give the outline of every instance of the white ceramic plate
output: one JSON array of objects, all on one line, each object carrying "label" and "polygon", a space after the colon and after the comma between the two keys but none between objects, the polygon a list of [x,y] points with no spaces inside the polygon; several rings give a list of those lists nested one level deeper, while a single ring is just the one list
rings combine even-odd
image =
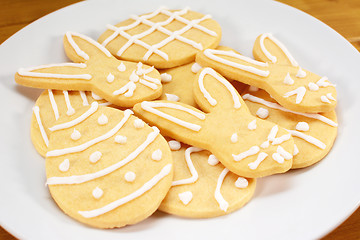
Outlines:
[{"label": "white ceramic plate", "polygon": [[[31,24],[17,33],[0,46],[0,84],[1,112],[0,116],[1,155],[0,178],[0,224],[18,238],[35,239],[165,239],[227,239],[231,238],[248,239],[312,239],[321,237],[336,227],[350,215],[359,205],[360,195],[360,161],[358,152],[359,138],[360,83],[359,78],[360,54],[344,38],[324,24],[304,13],[280,3],[269,1],[241,1],[237,0],[207,1],[184,0],[175,2],[142,0],[138,1],[90,1],[78,3],[55,12]],[[212,14],[223,28],[223,37],[222,44],[231,46],[246,55],[251,56],[253,42],[259,33],[270,32],[285,43],[298,61],[303,67],[321,75],[327,75],[332,82],[337,84],[338,100],[339,134],[332,151],[323,161],[309,168],[260,179],[253,200],[242,209],[232,214],[219,218],[199,220],[178,218],[161,213],[156,213],[150,218],[136,225],[114,230],[102,230],[90,228],[74,221],[60,210],[52,200],[45,185],[44,160],[35,151],[29,138],[31,110],[35,100],[41,91],[17,86],[12,78],[18,68],[67,61],[63,51],[62,40],[63,34],[69,30],[86,34],[96,39],[105,29],[105,24],[110,23],[114,24],[125,19],[131,14],[139,14],[152,11],[164,4],[171,8],[182,8],[188,5],[194,10]]]}]

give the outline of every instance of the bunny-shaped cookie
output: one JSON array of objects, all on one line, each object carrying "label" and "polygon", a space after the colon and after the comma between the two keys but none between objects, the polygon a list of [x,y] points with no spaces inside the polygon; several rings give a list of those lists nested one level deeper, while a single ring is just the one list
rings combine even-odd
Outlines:
[{"label": "bunny-shaped cookie", "polygon": [[110,52],[99,43],[84,35],[71,32],[67,32],[64,37],[64,47],[67,55],[74,63],[51,64],[25,69],[19,69],[15,76],[15,81],[22,85],[31,87],[48,89],[69,90],[91,91],[114,104],[123,107],[131,107],[136,103],[146,100],[150,100],[158,98],[162,94],[162,89],[160,75],[157,70],[141,63],[136,63],[118,60],[110,54]]},{"label": "bunny-shaped cookie", "polygon": [[335,109],[336,103],[336,91],[335,86],[328,81],[327,77],[322,77],[301,68],[282,43],[277,40],[270,34],[262,34],[256,39],[254,47],[254,54],[255,58],[262,61],[254,60],[231,51],[226,51],[211,49],[207,49],[202,52],[197,54],[196,61],[202,66],[212,67],[227,78],[236,80],[265,90],[278,102],[283,106],[293,111],[314,113],[321,112],[327,112]]},{"label": "bunny-shaped cookie", "polygon": [[283,172],[291,169],[294,146],[293,139],[288,131],[270,122],[252,116],[239,94],[227,80],[210,68],[205,68],[198,72],[194,86],[194,93],[196,102],[204,112],[183,103],[164,101],[143,102],[135,105],[133,110],[147,121],[158,126],[164,135],[172,137],[182,142],[208,150],[213,153],[226,168],[242,177],[255,178]]}]

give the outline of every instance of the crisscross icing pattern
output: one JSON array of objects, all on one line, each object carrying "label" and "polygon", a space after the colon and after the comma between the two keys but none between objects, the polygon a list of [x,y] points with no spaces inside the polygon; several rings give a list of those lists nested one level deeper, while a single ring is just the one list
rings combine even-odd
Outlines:
[{"label": "crisscross icing pattern", "polygon": [[[111,25],[107,25],[107,28],[115,32],[102,42],[103,47],[107,45],[119,35],[129,40],[121,47],[117,53],[119,57],[133,44],[137,44],[147,49],[147,51],[143,57],[144,61],[148,60],[150,56],[154,53],[168,61],[169,59],[168,55],[160,49],[175,39],[187,44],[199,50],[203,50],[202,44],[193,40],[186,38],[181,35],[191,29],[195,28],[211,36],[217,36],[217,33],[199,24],[201,22],[212,17],[209,14],[199,19],[189,20],[181,16],[188,12],[189,8],[185,8],[181,10],[173,12],[164,7],[161,7],[149,15],[138,16],[134,15],[130,17],[135,20],[132,24],[126,26],[118,27]],[[158,31],[169,36],[156,44],[150,45],[140,39],[154,32]],[[144,24],[150,27],[150,28],[143,32],[132,36],[125,31],[132,29],[140,25],[140,24]],[[176,31],[171,31],[163,27],[169,24],[175,20],[176,20],[186,25],[184,27]],[[164,14],[170,17],[166,20],[161,22],[155,22],[148,20],[160,14]]]}]

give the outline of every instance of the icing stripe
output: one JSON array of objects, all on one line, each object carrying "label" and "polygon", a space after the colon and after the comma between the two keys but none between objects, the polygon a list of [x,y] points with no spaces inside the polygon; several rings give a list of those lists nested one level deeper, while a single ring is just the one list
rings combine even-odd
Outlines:
[{"label": "icing stripe", "polygon": [[263,67],[267,67],[269,65],[266,63],[257,61],[252,59],[236,53],[232,51],[228,51],[211,49],[207,49],[204,51],[204,55],[213,60],[232,67],[240,69],[244,71],[249,72],[262,77],[266,77],[269,76],[270,72],[268,71],[262,70],[252,66],[249,66],[234,62],[220,57],[215,55],[220,55],[232,57],[249,63],[252,64]]},{"label": "icing stripe", "polygon": [[87,99],[86,94],[84,91],[79,91],[81,97],[83,102],[83,106],[85,106],[89,105],[89,103]]},{"label": "icing stripe", "polygon": [[302,86],[298,88],[289,92],[285,93],[284,96],[286,98],[291,96],[296,95],[296,99],[295,103],[297,104],[301,103],[304,97],[306,92],[306,88]]},{"label": "icing stripe", "polygon": [[97,111],[98,107],[99,104],[95,101],[91,104],[91,106],[87,111],[77,118],[69,122],[61,123],[63,124],[54,125],[53,127],[49,128],[50,131],[54,131],[58,130],[65,129],[72,127],[80,123],[86,119],[91,115]]},{"label": "icing stripe", "polygon": [[108,212],[130,201],[139,197],[145,193],[146,192],[150,190],[159,182],[170,173],[172,169],[172,165],[171,164],[167,164],[160,172],[134,192],[126,196],[108,204],[100,208],[88,211],[78,211],[79,214],[86,218],[90,218],[98,216]]},{"label": "icing stripe", "polygon": [[327,118],[322,115],[318,114],[306,113],[297,112],[290,110],[287,109],[278,104],[273,102],[267,101],[258,97],[254,96],[250,94],[246,94],[241,97],[245,100],[245,99],[253,102],[261,104],[273,109],[280,110],[286,112],[311,118],[321,121],[331,126],[336,127],[339,125],[330,119],[328,118]]},{"label": "icing stripe", "polygon": [[218,203],[219,203],[220,209],[226,212],[229,206],[228,202],[224,199],[221,193],[221,187],[224,180],[229,171],[226,167],[221,173],[218,178],[216,187],[215,192],[215,198]]},{"label": "icing stripe", "polygon": [[191,153],[202,151],[204,149],[194,147],[190,147],[186,149],[185,153],[185,157],[188,168],[189,169],[192,176],[190,178],[178,180],[172,182],[172,186],[182,185],[186,184],[195,183],[198,178],[198,174],[192,162],[191,157]]},{"label": "icing stripe", "polygon": [[140,79],[139,82],[140,83],[147,87],[151,88],[151,89],[155,90],[159,87],[155,84],[150,82],[143,79]]},{"label": "icing stripe", "polygon": [[113,172],[125,165],[133,160],[151,144],[156,138],[159,134],[159,130],[155,127],[153,127],[153,132],[149,133],[145,141],[140,145],[124,159],[108,167],[97,172],[88,174],[80,175],[76,175],[65,177],[52,177],[47,179],[47,185],[68,184],[78,184],[90,181],[100,177],[104,176]]},{"label": "icing stripe", "polygon": [[58,108],[56,102],[54,98],[53,91],[50,89],[48,89],[48,93],[50,102],[53,110],[54,111],[55,119],[57,120],[59,117],[59,113]]},{"label": "icing stripe", "polygon": [[290,53],[286,47],[277,39],[270,33],[265,33],[261,35],[260,40],[260,45],[261,49],[267,58],[271,60],[274,63],[278,62],[276,56],[273,56],[266,48],[264,44],[265,37],[266,38],[268,38],[276,44],[283,52],[294,67],[297,67],[298,65],[298,64],[294,58]]},{"label": "icing stripe", "polygon": [[273,139],[272,144],[273,145],[278,145],[290,139],[291,138],[291,134],[287,134],[283,135],[280,137]]},{"label": "icing stripe", "polygon": [[172,103],[158,102],[153,102],[143,101],[141,104],[142,109],[164,118],[177,124],[194,131],[199,131],[201,128],[201,126],[196,124],[190,123],[177,118],[168,114],[162,112],[153,108],[161,107],[170,108],[180,110],[188,113],[202,120],[206,119],[205,118],[205,114],[198,112],[186,107],[184,107],[180,105]]},{"label": "icing stripe", "polygon": [[263,160],[265,160],[268,155],[268,154],[264,152],[260,152],[256,160],[255,161],[248,164],[249,168],[253,170],[257,169],[257,168]]},{"label": "icing stripe", "polygon": [[35,115],[40,131],[41,135],[46,146],[48,147],[49,143],[48,137],[43,126],[40,115],[40,110],[38,106],[34,106],[33,109],[33,111]]},{"label": "icing stripe", "polygon": [[234,102],[234,108],[237,109],[241,107],[240,99],[238,94],[236,90],[234,88],[227,80],[222,77],[221,77],[211,68],[204,68],[201,72],[199,76],[198,83],[199,81],[199,87],[204,96],[212,106],[215,106],[218,102],[213,98],[211,96],[204,86],[204,78],[206,74],[208,74],[215,78],[226,87],[231,94],[232,97]]},{"label": "icing stripe", "polygon": [[261,149],[257,146],[254,146],[252,147],[248,150],[241,153],[237,155],[232,154],[233,157],[235,161],[239,161],[247,157],[257,154],[260,150]]},{"label": "icing stripe", "polygon": [[68,91],[63,91],[65,101],[68,111],[67,110],[67,115],[71,115],[75,113],[75,109],[72,107],[69,96]]},{"label": "icing stripe", "polygon": [[58,149],[47,152],[46,156],[48,157],[55,156],[59,156],[71,153],[79,152],[84,150],[97,143],[105,140],[111,137],[118,132],[121,128],[126,122],[133,113],[132,111],[128,109],[124,111],[124,116],[123,118],[115,127],[105,134],[98,137],[82,144],[77,146],[71,147],[70,148]]},{"label": "icing stripe", "polygon": [[288,130],[291,134],[291,135],[302,139],[320,148],[320,149],[324,149],[326,148],[326,144],[325,144],[316,138],[313,137],[309,135],[307,135],[301,132],[294,130]]}]

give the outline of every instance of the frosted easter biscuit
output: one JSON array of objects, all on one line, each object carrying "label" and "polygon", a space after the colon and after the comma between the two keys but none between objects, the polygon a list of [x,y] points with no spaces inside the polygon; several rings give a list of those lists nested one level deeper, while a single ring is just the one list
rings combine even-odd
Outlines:
[{"label": "frosted easter biscuit", "polygon": [[217,46],[221,38],[221,29],[219,24],[208,15],[204,15],[186,8],[181,10],[170,10],[164,7],[163,6],[151,13],[139,16],[133,15],[127,20],[121,22],[115,25],[107,25],[107,30],[99,37],[98,41],[110,51],[115,56],[121,59],[132,61],[141,61],[148,64],[153,65],[157,68],[169,68],[182,65],[194,61],[196,53],[207,48],[213,48]]},{"label": "frosted easter biscuit", "polygon": [[[272,121],[282,127],[286,128],[290,132],[294,139],[294,155],[292,168],[301,168],[309,166],[321,160],[330,150],[335,140],[337,133],[337,119],[335,111],[318,114],[302,113],[289,110],[281,106],[263,90],[251,91],[246,90],[243,94],[243,99],[253,115],[258,115],[262,112],[267,112],[266,120]],[[263,111],[259,111],[259,109],[264,109]]]},{"label": "frosted easter biscuit", "polygon": [[227,80],[210,68],[204,68],[197,73],[197,78],[194,84],[194,94],[196,102],[203,111],[182,103],[166,101],[145,101],[134,106],[134,111],[145,120],[159,127],[163,134],[185,143],[205,149],[213,153],[226,168],[238,175],[248,178],[255,178],[285,172],[291,168],[294,145],[293,139],[288,131],[271,122],[254,117],[248,109],[239,94]]},{"label": "frosted easter biscuit", "polygon": [[263,89],[270,93],[277,102],[283,106],[293,111],[317,113],[318,112],[326,112],[334,110],[336,105],[336,90],[334,85],[328,81],[327,77],[321,77],[309,71],[302,69],[282,43],[281,43],[270,34],[262,34],[256,39],[254,47],[254,57],[260,61],[249,58],[231,51],[207,49],[197,55],[196,60],[200,65],[211,67],[226,77],[232,79]]},{"label": "frosted easter biscuit", "polygon": [[26,69],[19,69],[15,76],[15,81],[20,84],[31,87],[47,89],[69,90],[92,91],[97,95],[118,106],[123,107],[131,107],[136,103],[146,100],[156,99],[161,95],[162,89],[160,75],[158,71],[152,67],[145,65],[140,62],[136,63],[118,60],[111,55],[109,51],[97,42],[86,36],[77,33],[67,32],[64,37],[64,47],[67,55],[74,63],[67,63],[43,65]]},{"label": "frosted easter biscuit", "polygon": [[192,218],[208,218],[227,214],[240,208],[246,204],[251,198],[254,192],[256,184],[256,179],[248,179],[235,175],[222,165],[210,152],[183,144],[181,144],[181,148],[172,150],[172,154],[174,162],[174,179],[170,190],[164,200],[160,205],[159,210],[172,214]]},{"label": "frosted easter biscuit", "polygon": [[[50,137],[49,144],[49,150],[46,155],[46,168],[47,182],[51,195],[58,205],[66,214],[83,223],[100,228],[114,228],[136,223],[143,220],[152,214],[158,207],[170,188],[173,177],[172,156],[167,142],[160,134],[156,127],[151,128],[141,120],[133,116],[131,110],[122,111],[114,108],[98,106],[97,102],[93,102],[91,106],[80,108],[72,116],[62,115],[53,127],[54,130]],[[93,112],[93,106],[97,108]]]},{"label": "frosted easter biscuit", "polygon": [[31,137],[34,147],[38,151],[40,155],[45,156],[48,147],[49,141],[49,137],[52,131],[52,127],[58,118],[63,114],[71,116],[76,112],[77,108],[91,105],[95,100],[101,105],[109,106],[113,106],[113,105],[95,94],[91,92],[75,91],[70,91],[50,90],[50,89],[42,92],[42,93],[37,100],[33,109],[33,113],[31,123]]}]

